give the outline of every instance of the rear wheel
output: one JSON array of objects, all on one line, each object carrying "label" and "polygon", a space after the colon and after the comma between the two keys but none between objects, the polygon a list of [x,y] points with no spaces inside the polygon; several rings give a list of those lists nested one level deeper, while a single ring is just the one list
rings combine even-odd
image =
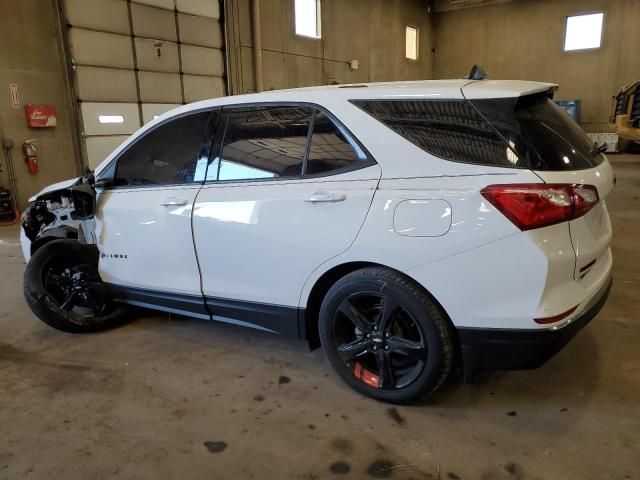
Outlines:
[{"label": "rear wheel", "polygon": [[319,328],[321,341],[325,352],[335,370],[346,383],[364,395],[391,403],[406,403],[420,398],[436,390],[450,373],[454,354],[452,326],[446,317],[418,284],[398,272],[376,267],[359,270],[342,278],[328,292],[321,307]]},{"label": "rear wheel", "polygon": [[74,240],[54,240],[38,249],[28,262],[24,276],[24,293],[26,301],[33,312],[40,320],[57,329],[73,333],[82,333],[93,332],[115,327],[123,323],[126,319],[124,306],[112,302],[107,289],[98,273],[98,253],[95,247],[81,244]]}]

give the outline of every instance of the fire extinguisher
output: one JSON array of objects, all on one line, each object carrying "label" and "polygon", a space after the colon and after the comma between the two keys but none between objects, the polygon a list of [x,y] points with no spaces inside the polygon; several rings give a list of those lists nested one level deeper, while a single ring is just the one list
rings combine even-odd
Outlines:
[{"label": "fire extinguisher", "polygon": [[39,169],[38,163],[36,142],[33,138],[25,141],[23,145],[23,152],[25,160],[27,164],[28,170],[30,174],[34,174],[38,173]]}]

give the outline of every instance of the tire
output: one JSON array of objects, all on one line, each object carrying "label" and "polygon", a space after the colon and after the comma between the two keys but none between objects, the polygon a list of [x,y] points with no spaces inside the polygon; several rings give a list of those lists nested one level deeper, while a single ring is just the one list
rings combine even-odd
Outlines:
[{"label": "tire", "polygon": [[[400,404],[415,401],[436,391],[448,376],[454,363],[455,347],[455,336],[452,324],[444,313],[419,284],[398,272],[378,266],[354,271],[337,281],[326,294],[319,312],[319,333],[324,352],[338,375],[350,386],[361,394],[381,401]],[[349,359],[354,353],[358,353],[353,359]]]},{"label": "tire", "polygon": [[[126,306],[111,302],[106,289],[99,276],[97,268],[99,255],[95,247],[82,244],[75,240],[52,240],[40,248],[32,255],[26,267],[23,288],[25,299],[32,312],[41,320],[48,325],[59,330],[72,333],[88,333],[100,331],[120,326],[127,321]],[[78,304],[69,302],[72,308],[63,308],[60,297],[65,296],[67,291],[57,287],[56,296],[48,280],[55,265],[58,270],[67,268],[67,272],[57,276],[67,275],[67,280],[71,281],[68,275],[79,272],[88,281],[83,282],[93,299],[92,306],[99,308],[98,313],[82,304],[82,300],[78,300]],[[50,287],[45,289],[45,284]]]}]

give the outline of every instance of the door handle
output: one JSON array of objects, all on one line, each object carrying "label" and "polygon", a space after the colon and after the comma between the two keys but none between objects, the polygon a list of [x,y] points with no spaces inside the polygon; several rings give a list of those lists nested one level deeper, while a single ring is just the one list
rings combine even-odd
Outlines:
[{"label": "door handle", "polygon": [[346,200],[346,194],[340,193],[332,193],[324,191],[319,191],[321,192],[316,192],[308,197],[304,202],[312,203],[335,202],[340,202]]},{"label": "door handle", "polygon": [[162,203],[159,205],[168,207],[169,206],[184,206],[188,204],[188,202],[186,199],[182,199],[173,197],[169,197],[171,198],[168,198]]}]

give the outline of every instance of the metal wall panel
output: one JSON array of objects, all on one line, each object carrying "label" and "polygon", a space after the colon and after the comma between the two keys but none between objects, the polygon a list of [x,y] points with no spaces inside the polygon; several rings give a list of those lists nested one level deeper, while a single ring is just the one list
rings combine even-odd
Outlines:
[{"label": "metal wall panel", "polygon": [[137,96],[135,74],[132,70],[86,67],[76,67],[76,93],[79,99],[83,101],[114,101],[137,102]]},{"label": "metal wall panel", "polygon": [[153,120],[158,116],[170,110],[181,106],[181,104],[142,104],[142,109],[143,125]]},{"label": "metal wall panel", "polygon": [[165,73],[147,72],[139,71],[140,93],[141,102],[182,103],[180,77],[178,73]]},{"label": "metal wall panel", "polygon": [[[134,133],[140,126],[140,119],[138,107],[137,103],[102,103],[82,102],[81,109],[84,126],[84,132],[86,136],[97,135],[126,135]],[[101,117],[121,117],[121,122],[113,122],[101,121]]]},{"label": "metal wall panel", "polygon": [[66,0],[66,8],[67,22],[74,27],[81,27],[118,33],[129,35],[130,31],[128,19],[127,3],[123,0]]},{"label": "metal wall panel", "polygon": [[71,28],[69,36],[72,57],[77,65],[101,66],[123,68],[133,68],[133,58],[130,37],[124,35],[99,32],[77,28]]},{"label": "metal wall panel", "polygon": [[[155,116],[184,103],[226,95],[224,39],[219,0],[62,0],[67,24],[66,38],[74,64],[75,80],[73,84],[79,103],[78,114],[85,147],[83,153],[86,164],[93,168],[128,136]],[[114,123],[100,123],[99,115],[123,115]]]},{"label": "metal wall panel", "polygon": [[[170,72],[179,72],[178,50],[177,44],[169,41],[158,41],[140,38],[135,38],[135,44],[137,61],[137,65],[140,70]],[[156,45],[160,44],[160,56],[158,56]]]},{"label": "metal wall panel", "polygon": [[175,0],[176,8],[179,12],[188,13],[190,14],[218,19],[220,18],[220,10],[218,0]]},{"label": "metal wall panel", "polygon": [[222,28],[220,22],[216,19],[192,15],[188,14],[178,13],[178,22],[181,40],[182,44],[183,43],[208,47],[223,48],[223,41]]},{"label": "metal wall panel", "polygon": [[171,11],[132,3],[131,6],[133,30],[135,35],[139,37],[146,37],[154,39],[167,40],[177,42],[175,13]]},{"label": "metal wall panel", "polygon": [[185,98],[186,102],[193,102],[205,99],[220,97],[225,95],[225,85],[223,77],[212,77],[188,75],[183,75]]},{"label": "metal wall panel", "polygon": [[128,138],[128,135],[124,135],[120,136],[98,136],[86,137],[85,141],[86,147],[86,162],[90,169],[93,170],[114,150],[123,142]]},{"label": "metal wall panel", "polygon": [[183,72],[189,74],[194,74],[214,76],[223,76],[224,72],[224,59],[222,51],[219,49],[182,45],[182,64]]},{"label": "metal wall panel", "polygon": [[174,0],[132,0],[132,3],[139,3],[166,9],[170,10],[174,10],[175,7]]}]

